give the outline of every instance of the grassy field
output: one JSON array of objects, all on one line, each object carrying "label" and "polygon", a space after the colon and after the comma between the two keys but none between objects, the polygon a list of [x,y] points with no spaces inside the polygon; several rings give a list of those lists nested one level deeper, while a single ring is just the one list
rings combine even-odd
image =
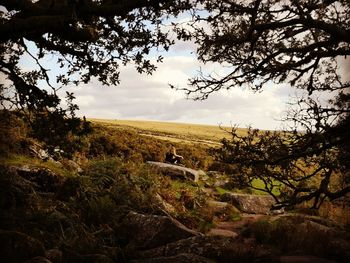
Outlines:
[{"label": "grassy field", "polygon": [[[220,140],[223,138],[230,138],[231,136],[229,132],[232,128],[228,127],[222,127],[211,125],[190,124],[182,123],[178,123],[154,121],[126,120],[117,120],[95,119],[89,119],[91,122],[105,125],[111,128],[125,128],[132,129],[143,135],[155,137],[161,139],[177,142],[202,143],[212,145],[220,145]],[[238,129],[242,134],[246,134],[246,129]]]}]

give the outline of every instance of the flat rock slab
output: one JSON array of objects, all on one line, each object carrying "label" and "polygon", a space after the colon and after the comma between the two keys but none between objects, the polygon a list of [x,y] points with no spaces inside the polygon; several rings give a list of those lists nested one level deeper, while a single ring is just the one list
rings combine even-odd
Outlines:
[{"label": "flat rock slab", "polygon": [[200,176],[206,175],[203,171],[199,170],[195,170],[190,168],[185,167],[166,163],[149,161],[147,163],[163,174],[164,174],[176,179],[186,179],[190,180],[194,182],[198,182]]},{"label": "flat rock slab", "polygon": [[240,211],[251,214],[270,214],[270,211],[272,206],[275,202],[272,196],[266,195],[254,195],[246,194],[230,193],[226,193],[221,196],[221,201],[228,202],[237,207]]}]

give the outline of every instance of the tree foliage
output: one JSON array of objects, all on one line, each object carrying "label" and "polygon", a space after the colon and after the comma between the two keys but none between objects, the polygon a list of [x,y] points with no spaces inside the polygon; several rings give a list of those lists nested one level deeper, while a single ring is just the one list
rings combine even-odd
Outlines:
[{"label": "tree foliage", "polygon": [[[273,184],[285,187],[284,196],[275,196],[280,205],[289,205],[314,198],[316,207],[326,198],[334,199],[349,192],[349,139],[347,135],[350,124],[350,82],[342,76],[341,64],[350,53],[350,2],[346,0],[220,0],[216,1],[202,0],[54,0],[0,0],[0,5],[6,9],[0,16],[0,73],[3,80],[0,84],[0,100],[3,107],[10,108],[14,105],[22,110],[34,129],[33,133],[38,137],[56,145],[75,134],[82,134],[88,129],[75,115],[76,106],[73,102],[73,94],[67,93],[67,108],[63,107],[57,94],[63,86],[84,84],[94,78],[106,85],[120,84],[119,73],[121,65],[134,64],[139,73],[151,74],[156,68],[149,58],[152,49],[168,50],[174,42],[168,32],[161,29],[164,19],[175,16],[184,11],[190,11],[192,20],[184,28],[183,23],[174,23],[174,28],[179,39],[195,41],[198,57],[203,63],[212,62],[224,65],[223,75],[202,73],[190,80],[191,88],[186,90],[188,95],[194,95],[198,99],[205,99],[212,93],[222,89],[246,87],[256,91],[263,90],[273,83],[286,84],[296,88],[300,94],[286,119],[295,123],[289,132],[262,133],[251,129],[247,137],[239,137],[233,128],[231,140],[224,140],[222,149],[218,153],[219,158],[228,163],[236,164],[242,172],[240,183],[251,186],[254,177],[264,181],[268,193]],[[61,70],[57,72],[46,68],[45,59],[55,58]],[[23,67],[23,63],[30,58],[36,65],[30,69]]]},{"label": "tree foliage", "polygon": [[198,46],[198,57],[204,62],[217,62],[226,67],[223,75],[215,73],[207,75],[203,72],[191,80],[192,88],[187,90],[187,95],[194,95],[196,99],[205,99],[212,93],[222,89],[246,87],[256,91],[263,90],[273,83],[286,84],[296,88],[301,95],[295,101],[286,119],[294,124],[288,132],[260,132],[251,128],[247,136],[241,137],[232,129],[232,140],[224,140],[222,149],[218,153],[219,158],[225,162],[235,164],[240,168],[242,178],[236,178],[240,184],[251,186],[254,180],[258,178],[264,182],[264,190],[272,194],[272,188],[277,186],[283,189],[283,195],[275,197],[280,205],[291,205],[307,200],[314,199],[314,206],[318,207],[325,198],[334,199],[344,195],[350,191],[349,168],[348,161],[350,150],[350,142],[348,134],[350,126],[350,81],[343,76],[346,71],[340,67],[350,53],[350,2],[345,0],[328,0],[324,1],[312,0],[267,0],[235,1],[231,0],[211,1],[202,0],[202,7],[208,12],[204,15],[202,9],[197,9],[190,29],[178,27],[178,34],[185,39],[194,39]]},{"label": "tree foliage", "polygon": [[[119,68],[123,65],[130,63],[134,64],[138,72],[150,74],[157,68],[151,62],[148,55],[153,48],[167,50],[172,43],[166,32],[160,30],[161,18],[169,14],[175,15],[188,6],[187,1],[178,1],[130,0],[126,1],[108,0],[1,0],[0,4],[3,10],[0,14],[0,74],[2,80],[0,84],[0,99],[2,107],[9,108],[15,107],[19,108],[24,112],[39,138],[46,138],[47,142],[55,145],[72,132],[83,133],[84,129],[75,115],[78,106],[73,103],[74,95],[67,92],[67,108],[63,108],[58,92],[63,86],[85,84],[94,78],[107,85],[115,85],[119,83]],[[49,58],[54,58],[61,70],[47,68],[45,61]],[[36,65],[26,69],[26,62],[31,59]],[[42,133],[43,129],[49,131],[46,135]],[[157,57],[160,62],[162,57]]]}]

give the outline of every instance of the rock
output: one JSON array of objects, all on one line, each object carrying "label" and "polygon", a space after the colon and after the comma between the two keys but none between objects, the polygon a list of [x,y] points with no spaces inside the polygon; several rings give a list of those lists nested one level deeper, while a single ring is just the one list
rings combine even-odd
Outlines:
[{"label": "rock", "polygon": [[280,258],[280,262],[283,263],[338,263],[335,261],[329,260],[322,258],[314,256],[303,255],[299,255],[297,256],[281,256]]},{"label": "rock", "polygon": [[232,231],[223,229],[215,228],[211,229],[207,234],[209,236],[216,236],[233,237],[237,237],[238,235],[238,234]]},{"label": "rock", "polygon": [[200,176],[204,175],[205,173],[204,172],[200,170],[196,170],[176,165],[169,164],[160,162],[156,162],[148,161],[147,163],[163,174],[170,176],[171,178],[180,179],[186,179],[190,180],[194,182],[198,182]]},{"label": "rock", "polygon": [[81,166],[72,160],[68,160],[67,163],[68,166],[73,170],[78,173],[80,173],[84,170],[80,167]]},{"label": "rock", "polygon": [[37,256],[44,256],[44,247],[42,243],[36,239],[29,236],[23,233],[11,231],[0,230],[0,253],[2,262],[23,262],[27,260],[31,259]]},{"label": "rock", "polygon": [[37,257],[33,258],[29,260],[25,261],[25,263],[51,263],[53,262],[48,259],[44,257],[40,256]]},{"label": "rock", "polygon": [[226,193],[221,196],[221,201],[225,201],[230,203],[235,206],[240,210],[243,212],[247,213],[256,214],[269,214],[272,206],[275,202],[272,196],[266,195],[254,195],[246,194],[230,193]]},{"label": "rock", "polygon": [[15,169],[6,167],[0,166],[0,184],[2,187],[0,193],[0,209],[1,211],[14,209],[28,205],[29,201],[28,196],[32,196],[34,192],[34,185],[29,181],[24,179],[18,175]]},{"label": "rock", "polygon": [[51,262],[56,263],[61,263],[63,258],[63,252],[58,249],[52,249],[45,251],[45,257],[51,261]]},{"label": "rock", "polygon": [[44,160],[49,160],[51,157],[48,152],[43,149],[42,149],[40,145],[36,143],[33,144],[29,146],[29,150],[32,156],[39,159]]},{"label": "rock", "polygon": [[169,258],[183,254],[192,254],[219,262],[253,262],[257,258],[271,257],[271,251],[258,246],[250,240],[242,240],[237,238],[218,236],[195,236],[164,245],[164,246],[137,253],[135,253],[135,258],[141,259],[145,260],[140,262],[147,262],[146,259],[163,258]]},{"label": "rock", "polygon": [[125,218],[122,223],[119,230],[117,232],[126,236],[131,238],[129,245],[138,249],[147,249],[156,247],[172,242],[194,236],[200,235],[200,233],[194,231],[189,229],[174,219],[166,216],[151,215],[147,215],[139,214],[134,212],[130,212]]},{"label": "rock", "polygon": [[163,262],[170,263],[215,263],[216,261],[203,257],[193,254],[192,254],[185,253],[181,254],[169,257],[160,257],[149,259],[134,260],[130,262],[132,263],[165,263]]},{"label": "rock", "polygon": [[44,192],[55,192],[60,185],[65,181],[65,178],[54,173],[50,170],[45,168],[32,167],[32,168],[26,165],[19,167],[10,167],[15,170],[16,170],[17,174],[25,179],[35,183],[35,187],[37,191]]},{"label": "rock", "polygon": [[155,196],[155,199],[158,204],[159,208],[163,210],[167,213],[173,214],[172,215],[176,213],[176,210],[174,206],[165,201],[162,197],[162,196],[157,193]]}]

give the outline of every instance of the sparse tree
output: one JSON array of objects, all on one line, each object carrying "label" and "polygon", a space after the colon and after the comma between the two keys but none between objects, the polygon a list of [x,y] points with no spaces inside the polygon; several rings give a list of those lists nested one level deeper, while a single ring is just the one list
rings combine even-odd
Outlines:
[{"label": "sparse tree", "polygon": [[[214,62],[222,64],[225,68],[223,75],[202,73],[190,80],[192,88],[186,90],[188,95],[200,99],[206,99],[211,93],[224,89],[247,87],[255,91],[266,89],[273,83],[284,83],[296,88],[300,94],[285,121],[293,121],[295,125],[287,132],[259,132],[250,128],[247,136],[240,137],[236,130],[232,130],[232,140],[224,140],[218,155],[222,161],[236,165],[241,173],[235,179],[243,186],[253,186],[256,178],[263,182],[263,190],[273,195],[280,206],[288,206],[308,200],[314,200],[313,206],[318,207],[327,198],[332,200],[350,193],[350,174],[349,170],[350,142],[349,132],[350,128],[350,81],[343,76],[339,63],[346,60],[350,54],[350,2],[346,0],[252,0],[248,1],[232,0],[209,1],[201,0],[201,7],[193,12],[193,21],[186,27],[176,27],[180,38],[193,40],[197,43],[199,59],[203,62]],[[283,193],[278,196],[272,189],[278,187]]]},{"label": "sparse tree", "polygon": [[[34,130],[35,135],[40,138],[45,138],[49,145],[49,138],[56,138],[52,143],[57,145],[65,136],[72,132],[83,132],[79,119],[75,115],[75,111],[79,108],[73,102],[74,97],[72,93],[67,93],[68,107],[63,109],[57,93],[63,86],[86,83],[95,78],[105,85],[117,85],[119,81],[119,72],[121,65],[134,64],[138,72],[150,74],[157,68],[151,62],[148,56],[152,49],[167,50],[173,42],[166,32],[161,31],[161,21],[168,15],[176,16],[181,10],[189,7],[188,1],[172,0],[68,0],[1,0],[0,25],[0,101],[3,108],[17,107],[24,113]],[[55,58],[58,68],[49,68],[45,62],[47,58]],[[26,68],[25,63],[26,59],[31,59],[35,64],[34,68]],[[158,61],[163,59],[159,56]]]}]

